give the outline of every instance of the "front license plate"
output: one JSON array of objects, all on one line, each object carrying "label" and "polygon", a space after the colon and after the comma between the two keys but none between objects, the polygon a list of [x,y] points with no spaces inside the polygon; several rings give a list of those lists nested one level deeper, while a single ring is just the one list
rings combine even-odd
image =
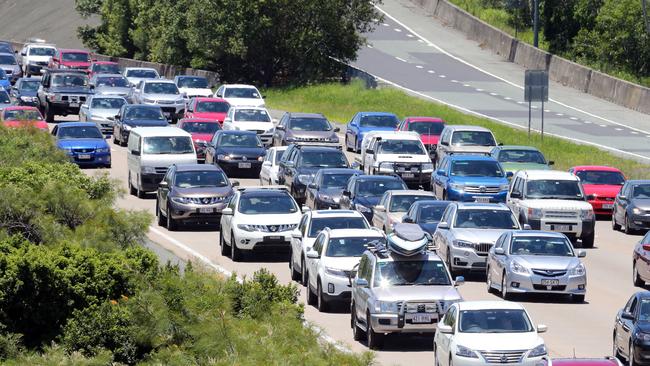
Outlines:
[{"label": "front license plate", "polygon": [[490,203],[490,198],[488,197],[473,197],[475,198],[475,202],[482,203]]},{"label": "front license plate", "polygon": [[201,213],[211,214],[214,211],[213,208],[200,208],[199,211]]},{"label": "front license plate", "polygon": [[245,163],[241,162],[243,163],[238,163],[238,167],[242,169],[252,168],[251,167],[251,163]]},{"label": "front license plate", "polygon": [[431,315],[429,314],[417,314],[413,316],[412,321],[414,323],[431,323]]},{"label": "front license plate", "polygon": [[72,107],[79,107],[79,103],[69,103],[69,106]]},{"label": "front license plate", "polygon": [[168,119],[172,118],[171,117],[171,113],[169,112],[163,112],[164,116]]},{"label": "front license plate", "polygon": [[570,225],[551,225],[552,230],[557,231],[564,232],[568,232],[572,230],[572,226]]},{"label": "front license plate", "polygon": [[91,155],[87,154],[79,154],[77,157],[78,159],[83,160],[87,160],[91,159]]},{"label": "front license plate", "polygon": [[412,173],[403,173],[402,176],[404,178],[413,178],[416,176]]},{"label": "front license plate", "polygon": [[546,286],[550,286],[559,285],[559,280],[555,279],[543,279],[545,280],[541,280],[541,284]]},{"label": "front license plate", "polygon": [[284,237],[282,236],[266,236],[265,239],[269,241],[283,241],[284,239]]},{"label": "front license plate", "polygon": [[613,208],[613,204],[603,204],[602,207],[604,209],[611,209]]}]

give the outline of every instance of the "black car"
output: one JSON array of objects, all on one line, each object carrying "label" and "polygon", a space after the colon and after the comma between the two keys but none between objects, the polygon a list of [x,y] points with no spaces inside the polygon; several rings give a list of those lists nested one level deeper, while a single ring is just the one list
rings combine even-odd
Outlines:
[{"label": "black car", "polygon": [[47,122],[54,122],[54,115],[61,115],[66,116],[70,114],[78,114],[81,104],[84,104],[89,96],[93,93],[89,85],[89,80],[85,70],[65,69],[47,69],[41,81],[42,87],[37,91],[38,105]]},{"label": "black car", "polygon": [[417,224],[426,232],[433,235],[437,228],[437,226],[445,210],[450,203],[450,201],[436,200],[421,200],[413,203],[406,214],[403,218],[403,223],[413,223]]},{"label": "black car", "polygon": [[25,106],[38,106],[38,101],[37,92],[40,85],[40,79],[30,78],[19,78],[16,83],[11,89],[10,95],[16,105]]},{"label": "black car", "polygon": [[343,191],[347,185],[350,178],[354,175],[363,174],[360,170],[344,168],[325,168],[319,170],[312,181],[308,186],[306,190],[305,204],[312,209],[338,209],[340,206],[340,199]]},{"label": "black car", "polygon": [[617,313],[614,326],[613,339],[613,346],[614,356],[628,360],[628,365],[632,366],[639,365],[650,365],[650,291],[643,291],[635,294],[629,299],[624,308]]},{"label": "black car", "polygon": [[389,190],[405,190],[409,188],[400,177],[396,175],[357,175],[351,177],[346,188],[343,192],[340,202],[340,208],[356,210],[362,213],[370,223],[372,222],[373,214],[373,209],[379,202],[384,193]]},{"label": "black car", "polygon": [[305,193],[307,186],[313,179],[318,170],[325,168],[348,168],[349,164],[341,148],[334,147],[306,146],[302,145],[295,148],[285,161],[279,164],[283,167],[279,171],[282,176],[281,181],[290,188],[290,191],[298,203],[304,203],[305,199]]},{"label": "black car", "polygon": [[163,114],[160,107],[151,105],[140,105],[124,104],[117,115],[113,119],[114,123],[113,142],[122,146],[127,144],[130,132],[133,128],[140,127],[163,127],[168,126],[167,120]]},{"label": "black car", "polygon": [[617,230],[621,229],[627,234],[631,234],[641,230],[646,230],[650,229],[650,180],[627,180],[623,186],[615,199],[612,215],[612,229]]},{"label": "black car", "polygon": [[229,177],[237,175],[258,176],[263,162],[266,151],[261,141],[255,131],[229,130],[220,130],[215,133],[210,144],[206,147],[205,158],[205,164],[217,164],[227,173]]}]

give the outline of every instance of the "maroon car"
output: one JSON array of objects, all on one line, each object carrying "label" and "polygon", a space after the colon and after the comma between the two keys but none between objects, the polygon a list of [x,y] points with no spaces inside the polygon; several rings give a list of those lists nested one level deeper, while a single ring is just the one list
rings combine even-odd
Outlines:
[{"label": "maroon car", "polygon": [[215,132],[221,129],[219,121],[211,119],[201,118],[186,118],[179,120],[177,127],[182,129],[191,134],[196,151],[198,162],[205,162],[205,149],[212,139]]}]

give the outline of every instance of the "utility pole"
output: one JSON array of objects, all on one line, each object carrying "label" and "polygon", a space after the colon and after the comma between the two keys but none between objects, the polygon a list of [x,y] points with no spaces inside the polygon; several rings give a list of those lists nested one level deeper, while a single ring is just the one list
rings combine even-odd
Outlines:
[{"label": "utility pole", "polygon": [[533,4],[534,10],[533,8],[534,15],[533,19],[534,25],[534,47],[538,49],[539,43],[539,0],[533,0]]}]

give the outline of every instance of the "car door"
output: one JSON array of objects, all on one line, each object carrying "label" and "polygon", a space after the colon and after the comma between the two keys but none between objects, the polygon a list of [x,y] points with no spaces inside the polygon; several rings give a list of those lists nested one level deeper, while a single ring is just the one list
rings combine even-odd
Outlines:
[{"label": "car door", "polygon": [[174,185],[174,180],[176,168],[173,164],[167,171],[163,180],[163,181],[167,183],[167,187],[159,186],[158,191],[158,206],[160,210],[165,212],[165,214],[169,214],[167,212],[168,196],[170,192]]},{"label": "car door", "polygon": [[320,233],[317,237],[312,248],[312,250],[319,254],[319,258],[310,258],[306,256],[305,263],[308,273],[308,286],[315,290],[317,287],[318,265],[320,260],[320,255],[322,254],[325,243],[325,239],[326,235],[324,233]]},{"label": "car door", "polygon": [[455,206],[450,204],[442,215],[440,223],[445,222],[450,228],[441,228],[439,225],[434,234],[434,245],[437,247],[438,255],[444,259],[446,257],[448,250],[448,242],[450,234],[451,221],[455,210]]},{"label": "car door", "polygon": [[374,174],[373,169],[373,165],[375,162],[377,142],[377,138],[372,138],[365,149],[362,145],[362,151],[360,152],[362,157],[362,161],[365,174]]},{"label": "car door", "polygon": [[[283,171],[284,175],[283,176],[283,182],[287,187],[291,187],[295,178],[296,172],[296,166],[300,159],[300,149],[294,149],[291,153],[288,158],[284,163],[285,165]],[[292,164],[286,164],[290,162]]]},{"label": "car door", "polygon": [[[490,276],[491,282],[500,285],[502,282],[502,277],[508,263],[510,247],[510,243],[511,235],[508,233],[504,233],[498,240],[495,245],[490,251],[489,266]],[[500,255],[494,253],[494,248],[501,248],[504,250],[504,254]]]},{"label": "car door", "polygon": [[375,264],[374,258],[370,257],[366,257],[368,259],[361,273],[362,274],[362,278],[366,280],[368,284],[368,286],[358,288],[358,319],[364,319],[366,326],[370,320],[366,318],[367,309],[368,309],[372,294],[372,290],[371,289],[373,285],[372,283]]},{"label": "car door", "polygon": [[133,133],[130,134],[134,138],[129,138],[127,149],[127,164],[129,171],[129,175],[131,183],[133,187],[140,188],[140,180],[139,178],[141,170],[140,168],[141,162],[140,156],[141,150],[141,138]]},{"label": "car door", "polygon": [[355,149],[356,147],[356,136],[358,128],[358,112],[350,121],[347,125],[346,130],[346,141],[350,148]]},{"label": "car door", "polygon": [[[448,366],[449,364],[449,359],[448,355],[452,352],[450,351],[451,345],[454,334],[444,334],[440,332],[436,332],[435,336],[436,352],[435,356],[441,366],[443,365]],[[447,311],[442,319],[442,323],[451,327],[455,331],[457,313],[457,309],[456,305],[452,305]]]},{"label": "car door", "polygon": [[[619,325],[620,329],[617,329],[617,337],[619,340],[618,345],[622,350],[624,355],[629,358],[628,346],[630,342],[634,328],[634,320],[630,319],[624,319],[621,315]],[[638,306],[638,299],[635,295],[627,305],[624,311],[629,313],[633,315],[633,319],[636,319],[636,314]]]},{"label": "car door", "polygon": [[439,142],[437,149],[437,165],[447,156],[447,152],[449,148],[450,141],[451,135],[451,130],[445,128],[442,133]]},{"label": "car door", "polygon": [[216,164],[216,152],[218,141],[218,139],[221,134],[217,132],[213,136],[211,141],[208,145],[205,150],[206,155],[205,159],[205,163],[208,164]]},{"label": "car door", "polygon": [[[507,196],[506,203],[513,213],[518,219],[521,219],[522,217],[520,210],[520,201],[523,196],[524,190],[524,178],[520,176],[516,176],[513,181],[509,188],[509,191]],[[519,195],[520,197],[513,197],[513,191],[515,194],[515,196]],[[525,223],[519,222],[523,225]]]},{"label": "car door", "polygon": [[434,180],[434,193],[438,199],[444,199],[444,192],[447,184],[448,178],[448,167],[449,163],[448,159],[443,159],[436,170],[433,178]]},{"label": "car door", "polygon": [[220,235],[223,235],[225,242],[233,246],[231,234],[232,230],[232,223],[237,212],[236,213],[237,208],[237,204],[240,198],[239,193],[235,193],[235,194],[230,200],[226,208],[230,208],[232,211],[232,215],[222,215]]},{"label": "car door", "polygon": [[272,149],[267,150],[261,167],[259,176],[261,185],[272,184],[270,181],[270,171],[272,164],[271,164],[275,151]]},{"label": "car door", "polygon": [[617,195],[615,199],[614,208],[613,214],[615,215],[615,219],[617,223],[621,224],[624,222],[627,205],[630,198],[631,188],[631,184],[626,182],[623,187]]},{"label": "car door", "polygon": [[[383,230],[385,227],[387,214],[388,206],[390,199],[390,192],[385,192],[379,202],[378,205],[372,208],[373,212],[372,225]],[[383,210],[378,209],[379,205],[383,207]]]},{"label": "car door", "polygon": [[225,130],[234,130],[234,116],[235,108],[230,108],[223,122],[222,127]]},{"label": "car door", "polygon": [[642,279],[646,280],[650,279],[650,251],[644,250],[643,245],[650,244],[650,231],[640,240],[639,244],[635,248],[638,258],[636,261],[636,265],[638,273]]},{"label": "car door", "polygon": [[[302,271],[300,258],[302,257],[302,239],[293,238],[292,236],[291,241],[291,260],[294,268],[298,268]],[[297,229],[301,234],[305,232],[304,229],[308,220],[309,216],[308,212],[302,216]]]},{"label": "car door", "polygon": [[351,292],[352,296],[351,300],[355,308],[350,311],[354,311],[356,318],[360,319],[364,311],[364,308],[362,302],[360,290],[357,286],[356,282],[356,278],[363,278],[365,269],[368,264],[369,259],[367,255],[363,255],[360,260],[359,264],[356,270],[356,274],[354,278],[352,278],[351,283],[352,288]]},{"label": "car door", "polygon": [[220,86],[217,91],[216,91],[214,96],[218,98],[223,98],[224,92],[225,87],[224,86]]}]

